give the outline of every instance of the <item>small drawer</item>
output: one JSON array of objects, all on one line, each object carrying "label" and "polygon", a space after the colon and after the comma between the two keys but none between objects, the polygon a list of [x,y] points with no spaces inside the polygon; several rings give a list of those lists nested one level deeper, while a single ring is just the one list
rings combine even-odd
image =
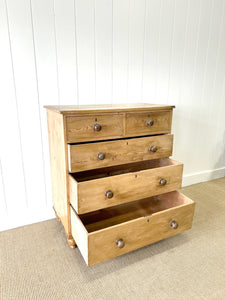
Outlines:
[{"label": "small drawer", "polygon": [[109,115],[103,115],[83,116],[79,117],[73,116],[66,116],[66,134],[68,143],[72,143],[97,140],[106,139],[110,139],[118,138],[123,136],[123,114],[111,114]]},{"label": "small drawer", "polygon": [[96,170],[77,173],[69,175],[69,194],[70,202],[79,215],[81,214],[112,206],[145,198],[179,189],[181,187],[183,164],[167,158],[163,158],[137,163]]},{"label": "small drawer", "polygon": [[182,232],[191,228],[195,205],[193,201],[177,191],[173,191],[165,194],[122,205],[83,215],[78,216],[71,206],[71,226],[72,234],[84,259],[88,266],[90,266],[118,256],[147,245]]},{"label": "small drawer", "polygon": [[173,135],[167,134],[169,135],[164,135],[140,138],[136,138],[119,140],[106,142],[101,142],[86,144],[72,145],[68,145],[68,164],[69,172],[76,172],[118,165],[123,164],[154,159],[172,156],[173,139]]},{"label": "small drawer", "polygon": [[156,134],[169,133],[171,132],[172,112],[173,111],[162,111],[160,112],[156,112],[134,113],[128,113],[126,116],[126,121],[125,132],[126,136],[132,136],[149,135]]}]

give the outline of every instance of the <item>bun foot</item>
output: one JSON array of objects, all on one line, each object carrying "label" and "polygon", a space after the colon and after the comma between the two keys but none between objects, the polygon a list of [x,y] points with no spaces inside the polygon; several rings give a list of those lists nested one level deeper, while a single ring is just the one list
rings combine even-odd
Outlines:
[{"label": "bun foot", "polygon": [[72,236],[69,236],[67,239],[68,245],[69,243],[70,248],[75,248],[76,246],[75,240],[74,240]]}]

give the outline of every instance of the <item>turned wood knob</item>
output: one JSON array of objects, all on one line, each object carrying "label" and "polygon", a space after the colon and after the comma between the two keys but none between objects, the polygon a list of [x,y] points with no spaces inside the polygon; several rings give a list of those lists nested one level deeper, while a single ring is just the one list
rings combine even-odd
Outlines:
[{"label": "turned wood knob", "polygon": [[102,126],[99,124],[94,124],[93,126],[93,130],[96,131],[101,131]]},{"label": "turned wood knob", "polygon": [[110,190],[108,190],[105,192],[105,196],[108,198],[112,198],[113,196],[113,192]]},{"label": "turned wood knob", "polygon": [[99,153],[98,152],[97,157],[99,160],[104,160],[105,156],[105,154],[103,153]]},{"label": "turned wood knob", "polygon": [[146,124],[148,125],[146,126],[153,126],[154,125],[154,121],[152,120],[147,120]]},{"label": "turned wood knob", "polygon": [[122,240],[124,239],[118,239],[117,241],[116,239],[116,244],[118,247],[119,248],[123,248],[125,245],[124,241]]},{"label": "turned wood knob", "polygon": [[159,184],[162,185],[166,185],[167,181],[166,179],[162,178],[159,180]]},{"label": "turned wood knob", "polygon": [[151,147],[150,145],[149,151],[154,152],[156,152],[158,148],[157,147],[157,146],[152,145]]},{"label": "turned wood knob", "polygon": [[170,223],[170,227],[174,228],[172,229],[177,229],[178,225],[178,223],[174,220],[173,219]]}]

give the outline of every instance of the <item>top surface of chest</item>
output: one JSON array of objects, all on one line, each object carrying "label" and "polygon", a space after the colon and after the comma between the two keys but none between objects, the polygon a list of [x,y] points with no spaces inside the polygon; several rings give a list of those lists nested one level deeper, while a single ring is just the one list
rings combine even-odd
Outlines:
[{"label": "top surface of chest", "polygon": [[131,104],[114,104],[92,105],[64,105],[48,106],[44,106],[45,108],[56,112],[65,115],[79,115],[83,114],[85,115],[87,114],[106,113],[133,112],[138,112],[150,110],[150,111],[169,110],[173,109],[175,106],[159,104],[137,103],[133,103]]}]

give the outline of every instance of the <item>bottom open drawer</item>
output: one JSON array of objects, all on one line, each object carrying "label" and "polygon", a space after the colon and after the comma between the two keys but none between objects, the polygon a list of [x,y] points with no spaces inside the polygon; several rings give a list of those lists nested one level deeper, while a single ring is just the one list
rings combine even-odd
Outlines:
[{"label": "bottom open drawer", "polygon": [[78,216],[71,205],[71,222],[72,234],[82,255],[88,266],[96,264],[139,248],[184,231],[191,228],[194,211],[194,203],[191,199],[176,191],[149,198],[108,208]]}]

